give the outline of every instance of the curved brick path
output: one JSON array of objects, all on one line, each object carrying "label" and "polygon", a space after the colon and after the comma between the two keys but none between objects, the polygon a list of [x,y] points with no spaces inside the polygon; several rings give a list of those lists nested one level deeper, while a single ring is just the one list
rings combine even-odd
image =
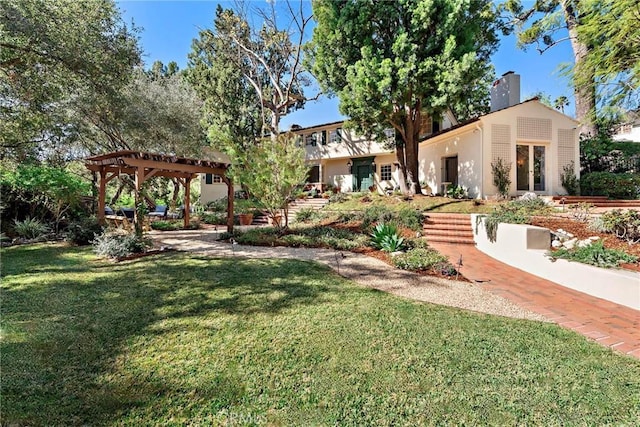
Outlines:
[{"label": "curved brick path", "polygon": [[563,327],[573,330],[603,345],[640,359],[640,311],[570,289],[530,274],[496,260],[480,251],[473,245],[465,245],[430,242],[430,246],[449,257],[451,263],[457,263],[462,254],[463,265],[460,272],[468,279],[482,284],[484,288],[541,315]]}]

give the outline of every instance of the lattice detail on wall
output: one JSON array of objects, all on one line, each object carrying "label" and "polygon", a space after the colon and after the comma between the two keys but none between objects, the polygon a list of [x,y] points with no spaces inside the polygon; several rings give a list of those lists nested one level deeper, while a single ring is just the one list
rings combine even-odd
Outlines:
[{"label": "lattice detail on wall", "polygon": [[491,128],[492,158],[492,162],[495,162],[499,157],[507,164],[511,162],[511,142],[510,144],[511,134],[510,125],[493,124]]},{"label": "lattice detail on wall", "polygon": [[552,132],[552,121],[549,119],[525,117],[517,117],[517,135],[519,139],[529,139],[550,141]]},{"label": "lattice detail on wall", "polygon": [[558,178],[560,182],[562,172],[564,167],[570,164],[575,158],[576,152],[575,129],[558,129]]}]

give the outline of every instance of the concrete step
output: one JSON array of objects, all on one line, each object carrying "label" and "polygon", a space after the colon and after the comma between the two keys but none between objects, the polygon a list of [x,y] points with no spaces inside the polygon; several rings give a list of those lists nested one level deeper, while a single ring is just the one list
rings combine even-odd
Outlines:
[{"label": "concrete step", "polygon": [[427,241],[447,243],[464,244],[474,244],[473,233],[473,229],[471,223],[470,216],[466,214],[435,214],[431,213],[426,215],[425,221],[423,224],[423,229],[424,237]]},{"label": "concrete step", "polygon": [[471,229],[448,229],[443,228],[439,229],[427,229],[423,230],[423,235],[428,236],[441,236],[462,237],[469,237],[473,239],[474,234]]},{"label": "concrete step", "polygon": [[433,242],[453,244],[462,244],[475,245],[473,238],[468,238],[448,236],[425,236],[426,242]]}]

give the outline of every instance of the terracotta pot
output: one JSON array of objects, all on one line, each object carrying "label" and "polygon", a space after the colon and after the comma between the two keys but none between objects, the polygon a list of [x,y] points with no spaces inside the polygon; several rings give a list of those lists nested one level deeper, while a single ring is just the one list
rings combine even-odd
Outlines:
[{"label": "terracotta pot", "polygon": [[241,225],[251,225],[251,224],[253,221],[253,214],[249,213],[250,214],[239,214],[238,216],[240,224]]}]

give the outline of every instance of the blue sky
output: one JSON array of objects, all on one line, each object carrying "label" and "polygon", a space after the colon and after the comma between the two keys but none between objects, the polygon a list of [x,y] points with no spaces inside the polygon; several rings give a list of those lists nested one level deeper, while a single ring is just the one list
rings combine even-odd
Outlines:
[{"label": "blue sky", "polygon": [[[173,60],[183,69],[187,67],[187,56],[191,49],[192,40],[198,37],[199,30],[212,27],[217,4],[221,3],[225,7],[230,7],[233,3],[213,1],[126,1],[118,1],[124,21],[128,23],[134,22],[136,26],[141,27],[140,40],[143,51],[145,64],[149,66],[157,59],[166,64]],[[574,111],[572,91],[566,78],[560,75],[558,68],[559,64],[573,61],[569,42],[563,42],[541,55],[533,48],[525,52],[517,48],[514,35],[503,38],[498,50],[492,57],[497,77],[508,71],[513,71],[521,75],[521,96],[523,100],[539,91],[549,94],[552,100],[561,95],[567,96],[571,103],[564,111],[571,116]],[[295,112],[282,119],[281,126],[284,130],[294,123],[305,127],[339,120],[343,117],[338,113],[338,99],[323,99],[307,104],[304,110]]]}]

